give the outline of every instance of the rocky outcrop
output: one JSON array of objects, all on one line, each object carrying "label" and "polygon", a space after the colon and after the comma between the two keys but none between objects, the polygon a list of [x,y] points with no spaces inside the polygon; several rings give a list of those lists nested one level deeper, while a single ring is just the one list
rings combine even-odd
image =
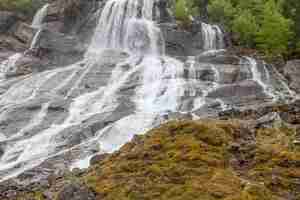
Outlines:
[{"label": "rocky outcrop", "polygon": [[58,194],[56,200],[66,200],[70,199],[75,200],[94,200],[96,199],[94,194],[86,187],[79,184],[74,183],[70,183],[70,184],[64,186]]},{"label": "rocky outcrop", "polygon": [[14,77],[19,76],[36,73],[39,72],[44,71],[46,68],[47,63],[45,63],[45,60],[43,61],[36,57],[29,55],[23,55],[17,60],[14,66],[11,66],[11,68],[6,70],[5,73],[6,78],[10,78]]},{"label": "rocky outcrop", "polygon": [[155,6],[157,13],[155,13],[156,17],[155,16],[157,22],[162,23],[166,23],[175,22],[174,15],[173,17],[170,9],[170,5],[172,2],[168,0],[159,0],[155,2]]},{"label": "rocky outcrop", "polygon": [[29,47],[31,42],[34,37],[37,30],[33,28],[29,25],[25,23],[20,22],[16,27],[13,33],[14,33],[14,36],[21,41],[26,44],[29,49]]},{"label": "rocky outcrop", "polygon": [[285,65],[283,69],[284,73],[284,74],[287,78],[288,79],[290,88],[294,90],[298,93],[300,93],[300,78],[299,80],[300,74],[300,60],[290,60],[292,61],[288,61],[286,65]]},{"label": "rocky outcrop", "polygon": [[37,200],[41,198],[48,200],[57,199],[61,200],[74,199],[125,199],[129,196],[139,199],[188,199],[192,194],[193,199],[204,198],[215,200],[236,199],[263,199],[267,200],[296,199],[300,198],[300,173],[299,168],[300,164],[299,143],[297,143],[299,134],[300,116],[299,101],[291,104],[273,105],[256,110],[234,111],[229,111],[219,114],[222,120],[204,119],[196,121],[185,120],[173,121],[152,130],[146,136],[135,136],[132,141],[123,146],[119,151],[109,155],[98,156],[99,158],[93,160],[93,165],[86,171],[69,173],[59,176],[48,176],[49,184],[24,187],[15,186],[13,189],[8,181],[4,187],[0,187],[0,197],[5,200],[10,198],[27,197]]},{"label": "rocky outcrop", "polygon": [[18,19],[18,18],[15,13],[6,11],[0,11],[0,32],[1,34],[6,33],[15,25]]},{"label": "rocky outcrop", "polygon": [[45,49],[48,51],[64,54],[71,53],[83,53],[85,50],[83,46],[76,37],[76,36],[67,35],[60,33],[52,32],[46,29],[41,32],[38,41],[37,46],[41,48]]},{"label": "rocky outcrop", "polygon": [[201,39],[202,37],[201,32],[197,31],[193,32],[184,30],[180,28],[177,24],[167,23],[162,23],[164,24],[160,24],[160,27],[166,43],[166,53],[170,55],[177,56],[188,56],[201,54],[200,53],[204,50],[202,49],[203,45]]},{"label": "rocky outcrop", "polygon": [[[50,28],[54,27],[54,29],[60,32],[65,33],[77,33],[81,27],[85,25],[86,22],[97,10],[101,4],[98,0],[72,0],[68,1],[62,0],[58,0],[53,2],[49,5],[47,15],[45,19],[46,25]],[[62,24],[58,25],[58,23],[59,22]]]}]

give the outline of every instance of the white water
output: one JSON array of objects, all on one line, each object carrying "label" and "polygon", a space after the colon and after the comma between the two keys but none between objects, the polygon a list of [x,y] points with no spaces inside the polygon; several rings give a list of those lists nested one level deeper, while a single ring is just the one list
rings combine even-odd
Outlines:
[{"label": "white water", "polygon": [[31,25],[33,28],[40,29],[42,26],[44,18],[46,17],[49,5],[50,4],[46,4],[40,9],[39,9],[34,17]]},{"label": "white water", "polygon": [[270,75],[268,71],[265,66],[266,65],[262,65],[263,67],[263,68],[259,70],[257,61],[253,58],[249,57],[245,57],[249,65],[251,72],[252,76],[252,80],[256,82],[263,88],[264,92],[275,100],[276,100],[276,97],[269,83],[270,81]]},{"label": "white water", "polygon": [[[47,14],[47,9],[48,11],[49,4],[45,4],[41,9],[40,8],[34,17],[31,26],[34,28],[38,29],[38,30],[33,38],[29,49],[34,49],[37,43],[42,30],[42,23]],[[18,53],[14,54],[7,59],[0,63],[0,79],[4,79],[6,74],[10,72],[13,72],[17,70],[16,68],[16,64],[19,59],[20,59],[24,56],[23,53]]]},{"label": "white water", "polygon": [[35,48],[36,46],[41,33],[42,33],[42,29],[39,29],[34,36],[34,38],[33,38],[29,49],[31,50]]},{"label": "white water", "polygon": [[154,0],[109,0],[106,4],[103,10],[88,52],[91,53],[99,51],[99,48],[106,49],[104,48],[121,49],[127,51],[133,54],[151,54],[160,53],[165,48],[160,44],[164,43],[161,33],[159,29],[152,20],[152,11]]},{"label": "white water", "polygon": [[[8,142],[5,147],[5,153],[0,159],[0,181],[16,176],[39,165],[46,160],[77,148],[83,149],[80,155],[71,166],[71,168],[82,167],[87,167],[92,154],[85,150],[96,143],[100,152],[112,152],[118,149],[125,143],[131,140],[134,134],[142,134],[162,122],[161,116],[170,112],[189,112],[200,108],[207,103],[207,97],[208,93],[219,87],[221,76],[216,66],[208,63],[200,63],[197,69],[194,56],[186,63],[189,67],[189,78],[184,78],[185,63],[164,55],[164,40],[159,29],[153,19],[153,6],[154,0],[108,0],[104,8],[90,46],[83,61],[62,69],[57,69],[32,76],[14,85],[1,97],[0,106],[4,106],[3,111],[8,108],[35,100],[42,94],[47,93],[52,97],[48,102],[43,103],[40,111],[33,115],[28,124],[12,136],[7,137],[0,133],[0,139]],[[109,125],[78,145],[68,148],[60,148],[66,145],[67,140],[57,140],[66,129],[80,125],[86,120],[95,115],[109,113],[115,111],[120,103],[118,98],[120,90],[129,82],[135,86],[134,93],[130,96],[135,108],[128,115]],[[129,58],[113,67],[108,83],[100,86],[92,91],[77,96],[73,94],[95,66],[101,57],[101,52],[105,49],[120,49],[130,54]],[[28,136],[21,140],[11,141],[15,139],[19,139],[27,132],[41,124],[48,113],[48,107],[57,96],[65,100],[72,100],[68,110],[67,117],[59,123],[54,123],[37,134]],[[204,50],[210,50],[208,54],[215,53],[224,48],[223,35],[219,27],[203,24]],[[267,91],[266,85],[256,65],[252,60],[248,60],[253,76],[253,80],[257,82]],[[196,71],[203,68],[213,71],[214,77],[212,81],[200,80]],[[181,106],[186,93],[193,99],[191,108],[182,110]],[[72,82],[72,85],[67,92],[62,94],[58,92]],[[221,109],[226,109],[227,105],[220,99],[215,99],[220,105]],[[45,90],[51,81],[55,81],[55,87]],[[42,8],[43,12],[37,14],[39,22],[42,15],[46,12],[47,8]],[[7,112],[2,112],[0,119],[5,117]],[[55,77],[63,75],[63,79],[56,80]],[[82,63],[86,63],[84,67],[80,67]],[[138,76],[133,83],[132,78]]]},{"label": "white water", "polygon": [[5,77],[5,76],[7,73],[16,71],[16,68],[15,67],[17,62],[21,57],[22,59],[23,54],[19,53],[15,53],[17,54],[14,54],[7,59],[0,63],[0,79],[6,78]]},{"label": "white water", "polygon": [[44,19],[47,15],[49,4],[45,4],[41,9],[40,8],[34,17],[31,26],[32,27],[39,30],[35,33],[34,39],[33,37],[30,47],[30,51],[31,50],[35,48],[41,33],[42,33],[43,25],[43,21]]},{"label": "white water", "polygon": [[138,90],[135,99],[136,105],[139,112],[151,113],[155,113],[160,114],[167,111],[176,111],[179,105],[179,98],[183,96],[184,94],[183,88],[184,84],[183,73],[183,64],[177,60],[167,57],[162,58],[160,57],[146,57],[140,65],[143,66],[142,82],[142,86]]},{"label": "white water", "polygon": [[215,25],[205,24],[207,23],[202,23],[201,25],[202,29],[203,45],[203,49],[206,50],[210,50],[221,49],[225,48],[224,40],[224,36],[222,31],[219,26]]}]

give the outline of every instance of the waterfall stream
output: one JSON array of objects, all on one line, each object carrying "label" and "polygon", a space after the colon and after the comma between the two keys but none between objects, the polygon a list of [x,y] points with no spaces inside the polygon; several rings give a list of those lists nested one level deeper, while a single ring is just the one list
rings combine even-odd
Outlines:
[{"label": "waterfall stream", "polygon": [[[254,95],[257,90],[275,99],[274,91],[278,90],[269,83],[280,79],[268,73],[268,69],[264,66],[262,73],[256,61],[250,58],[241,58],[241,65],[231,66],[221,65],[199,60],[194,57],[190,57],[184,62],[165,55],[165,41],[160,29],[154,20],[154,0],[108,0],[103,9],[89,47],[83,60],[72,65],[47,71],[27,77],[11,86],[0,98],[0,122],[7,122],[16,113],[26,108],[28,112],[21,121],[13,129],[7,125],[0,133],[0,148],[4,153],[0,157],[0,181],[9,179],[43,164],[48,160],[68,154],[67,166],[72,168],[81,167],[87,167],[92,155],[105,152],[113,152],[132,139],[135,134],[142,134],[168,119],[167,115],[171,113],[189,113],[200,116],[228,108],[234,95],[227,96],[226,88],[237,88],[228,91],[235,94],[239,91],[244,92],[244,84],[250,84],[251,94],[246,96],[246,100]],[[202,30],[204,55],[223,53],[225,46],[221,29],[217,26],[202,23]],[[40,30],[49,5],[45,5],[36,15],[32,25]],[[20,55],[9,58],[0,65],[1,70],[13,66]],[[34,48],[40,31],[38,31],[30,47]],[[232,78],[227,75],[238,70],[236,77]],[[282,86],[281,90],[288,90]]]},{"label": "waterfall stream", "polygon": [[[29,50],[30,50],[34,49],[36,45],[42,30],[42,27],[43,21],[46,16],[49,5],[50,4],[46,4],[40,9],[39,9],[34,17],[32,22],[31,27],[34,28],[38,30],[35,34],[31,42]],[[10,73],[8,72],[13,72],[17,70],[15,66],[16,66],[16,63],[25,55],[22,53],[16,53],[8,58],[8,59],[0,63],[0,79],[4,79],[6,74]]]},{"label": "waterfall stream", "polygon": [[225,47],[224,40],[224,36],[222,31],[219,26],[215,25],[205,24],[207,23],[201,23],[203,40],[204,44],[203,46],[204,50],[211,50],[224,49]]},{"label": "waterfall stream", "polygon": [[34,17],[31,25],[33,28],[40,29],[43,23],[44,18],[46,17],[49,5],[48,3],[46,4],[40,9],[39,9]]}]

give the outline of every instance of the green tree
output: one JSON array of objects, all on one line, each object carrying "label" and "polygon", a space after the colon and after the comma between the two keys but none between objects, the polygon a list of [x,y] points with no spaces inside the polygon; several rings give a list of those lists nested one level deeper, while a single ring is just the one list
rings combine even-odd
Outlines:
[{"label": "green tree", "polygon": [[174,13],[177,20],[188,23],[190,20],[190,11],[188,7],[188,5],[186,1],[187,0],[176,0],[175,4]]},{"label": "green tree", "polygon": [[260,29],[256,35],[255,40],[259,49],[263,51],[269,55],[276,55],[285,53],[287,50],[288,44],[292,36],[291,25],[292,24],[291,20],[285,18],[279,11],[274,0],[269,0],[265,5],[263,14],[263,18]]},{"label": "green tree", "polygon": [[5,10],[9,11],[20,12],[26,14],[32,14],[34,12],[35,6],[32,0],[0,0],[0,10]]},{"label": "green tree", "polygon": [[239,41],[238,41],[240,45],[244,45],[248,47],[253,47],[255,43],[254,38],[259,28],[257,23],[256,20],[255,16],[253,16],[250,10],[244,10],[239,12],[233,22],[232,31],[238,34],[239,38],[238,37]]},{"label": "green tree", "polygon": [[292,40],[290,47],[291,47],[292,51],[294,50],[298,55],[299,58],[300,56],[300,1],[298,0],[281,0],[280,4],[281,6],[282,12],[284,16],[294,21],[294,26],[292,27],[293,33],[294,31],[295,36]]},{"label": "green tree", "polygon": [[226,25],[230,30],[232,23],[232,19],[233,21],[236,10],[235,9],[229,0],[212,0],[209,5],[208,8],[208,13],[211,20],[216,23],[220,23]]}]

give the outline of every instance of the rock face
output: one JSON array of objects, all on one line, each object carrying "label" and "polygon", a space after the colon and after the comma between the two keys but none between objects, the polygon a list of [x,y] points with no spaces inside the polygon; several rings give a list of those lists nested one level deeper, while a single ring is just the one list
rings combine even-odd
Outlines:
[{"label": "rock face", "polygon": [[44,66],[46,66],[46,63],[35,57],[28,55],[24,55],[18,59],[12,68],[8,69],[5,72],[5,76],[8,78],[20,76],[24,75],[31,74],[39,72],[44,71]]},{"label": "rock face", "polygon": [[[123,12],[104,12],[102,23],[98,23],[101,12],[105,1],[83,0],[68,1],[59,0],[50,3],[44,23],[36,30],[23,23],[16,26],[14,36],[27,45],[35,41],[31,48],[14,61],[11,69],[9,62],[1,62],[1,69],[6,79],[0,82],[0,181],[15,177],[14,181],[21,185],[17,192],[11,191],[10,183],[0,194],[2,199],[18,196],[29,191],[30,195],[36,195],[36,190],[44,198],[53,199],[53,193],[58,194],[58,199],[98,199],[105,198],[116,199],[116,195],[121,194],[120,199],[126,195],[138,199],[156,199],[161,190],[155,188],[154,179],[167,184],[162,187],[166,199],[172,199],[174,191],[168,191],[173,184],[191,183],[190,187],[198,186],[189,177],[196,175],[213,185],[221,185],[214,191],[202,190],[205,197],[234,199],[234,193],[250,195],[248,191],[236,190],[245,186],[231,169],[236,167],[238,172],[249,173],[239,169],[249,167],[245,162],[253,162],[254,136],[252,130],[229,123],[229,127],[223,128],[226,124],[215,122],[209,123],[212,127],[207,127],[204,122],[197,123],[189,122],[171,124],[161,127],[171,142],[161,143],[163,135],[149,133],[155,143],[135,136],[170,119],[179,120],[208,116],[218,116],[219,111],[233,107],[237,109],[274,102],[282,91],[289,91],[279,77],[273,74],[263,62],[226,53],[217,43],[221,38],[215,36],[218,31],[223,35],[218,27],[199,23],[192,24],[188,31],[176,24],[168,9],[168,1],[164,0],[155,1],[152,12],[143,9],[145,16],[150,13],[157,20],[166,41],[166,56],[156,49],[164,42],[156,37],[161,35],[155,23],[144,19],[131,19],[137,29],[131,30],[134,37],[130,37],[120,30],[124,29],[118,19],[127,15],[128,10],[139,13],[148,0],[137,1],[144,4],[127,10],[124,5],[128,1],[116,1],[104,11],[117,10],[124,7]],[[91,174],[77,172],[69,177],[79,181],[67,184],[63,179],[62,185],[56,185],[69,169],[86,168],[89,163],[99,168],[98,163],[106,163],[103,170],[106,174],[121,172],[120,176],[105,177],[102,173],[96,179],[100,186],[94,185]],[[126,35],[132,49],[145,49],[145,51],[128,54],[122,45],[116,51],[109,43],[123,43]],[[103,156],[97,154],[113,152],[133,138],[133,142],[125,145],[124,157],[117,153]],[[224,183],[218,179],[226,179],[231,177],[234,182],[229,190],[230,194],[222,190]],[[134,178],[147,177],[148,173],[151,183],[145,188]],[[92,48],[88,48],[91,34],[95,29],[96,24],[103,25],[96,29]],[[163,159],[157,154],[167,146],[174,148],[175,152],[162,151]],[[128,161],[127,158],[141,164],[141,169]],[[134,179],[130,179],[124,171],[129,172],[133,170]],[[243,156],[242,150],[249,152],[249,161]],[[186,131],[191,134],[186,138],[180,138]],[[81,178],[87,178],[88,187],[84,185]],[[178,191],[189,191],[189,188],[180,187]],[[148,196],[143,196],[143,191],[152,191]],[[180,199],[186,199],[191,194],[183,194]],[[102,31],[107,31],[107,38],[97,38],[105,35]],[[259,122],[271,121],[269,116]],[[196,174],[186,177],[190,170]],[[206,155],[205,151],[210,149],[213,153]],[[228,161],[226,155],[232,155],[232,160]],[[286,138],[281,133],[277,132],[280,138]],[[171,58],[170,55],[178,56],[180,59]],[[119,191],[118,180],[123,189]],[[115,26],[108,27],[106,23],[111,23]],[[178,160],[181,164],[176,172]],[[107,194],[115,189],[115,194]],[[119,38],[113,42],[110,38]],[[98,43],[107,42],[107,46]],[[107,182],[100,183],[99,178]],[[135,155],[135,150],[134,146],[139,152]],[[150,146],[139,146],[146,143]],[[170,159],[171,164],[164,160]],[[149,170],[144,164],[150,165]],[[195,160],[197,166],[192,166]],[[110,160],[115,167],[111,167]],[[58,176],[57,180],[51,176]]]},{"label": "rock face", "polygon": [[37,46],[46,50],[55,52],[60,53],[74,53],[78,52],[81,53],[85,50],[78,40],[75,36],[71,36],[60,33],[51,32],[47,30],[43,30],[40,34],[39,39]]},{"label": "rock face", "polygon": [[166,40],[166,50],[169,55],[183,56],[194,55],[200,54],[202,51],[203,44],[201,40],[202,36],[200,31],[196,32],[195,33],[183,30],[175,24],[167,23],[165,23],[160,25],[161,30]]},{"label": "rock face", "polygon": [[[16,186],[14,190],[8,182],[0,194],[3,200],[12,198],[27,197],[38,200],[40,196],[47,200],[52,200],[56,193],[58,200],[73,199],[79,200],[92,199],[125,199],[129,196],[139,199],[187,199],[191,197],[195,199],[204,198],[215,200],[238,199],[254,199],[277,200],[289,198],[297,200],[300,196],[300,170],[300,159],[298,139],[300,110],[298,101],[291,104],[273,105],[259,109],[236,112],[232,110],[220,114],[219,119],[205,119],[194,121],[188,120],[172,121],[150,131],[144,136],[135,136],[132,141],[126,144],[118,151],[112,154],[97,158],[93,161],[93,165],[88,171],[49,177],[51,184],[47,186],[38,185],[24,188]],[[33,191],[39,191],[39,196]],[[283,179],[285,184],[281,184]]]},{"label": "rock face", "polygon": [[11,27],[13,27],[15,23],[16,23],[18,18],[15,13],[4,11],[0,11],[0,33],[7,33],[9,31]]},{"label": "rock face", "polygon": [[69,199],[76,200],[94,200],[96,199],[93,193],[90,191],[85,187],[75,183],[70,183],[72,184],[66,185],[64,186],[60,192],[59,192],[57,197],[56,200],[65,200]]},{"label": "rock face", "polygon": [[155,2],[156,4],[155,6],[158,11],[159,15],[156,19],[159,23],[162,23],[175,22],[175,20],[170,10],[170,4],[171,2],[167,0],[159,0]]},{"label": "rock face", "polygon": [[292,60],[287,63],[283,70],[284,70],[284,74],[287,78],[289,81],[289,86],[298,93],[300,93],[300,78],[299,80],[300,72],[300,60]]},{"label": "rock face", "polygon": [[[63,33],[77,33],[90,17],[92,17],[93,13],[96,12],[100,4],[98,0],[82,0],[70,1],[59,0],[52,2],[49,6],[46,18],[45,19],[46,24],[49,28],[53,30],[52,27],[56,30]],[[59,22],[62,24],[58,25],[58,23]]]}]

